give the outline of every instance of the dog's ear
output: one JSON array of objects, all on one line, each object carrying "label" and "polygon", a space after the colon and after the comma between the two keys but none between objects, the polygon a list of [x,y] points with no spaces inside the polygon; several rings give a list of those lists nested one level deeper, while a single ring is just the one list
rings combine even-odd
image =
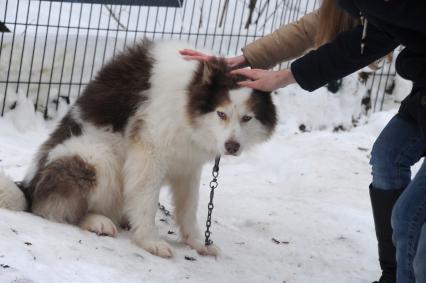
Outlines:
[{"label": "dog's ear", "polygon": [[213,74],[213,67],[211,63],[212,62],[204,61],[206,62],[202,62],[202,67],[203,70],[202,75],[202,82],[203,84],[207,84],[211,83]]},{"label": "dog's ear", "polygon": [[224,84],[226,80],[226,78],[229,72],[227,65],[224,59],[222,58],[213,58],[212,60],[206,61],[202,63],[202,83],[205,84]]}]

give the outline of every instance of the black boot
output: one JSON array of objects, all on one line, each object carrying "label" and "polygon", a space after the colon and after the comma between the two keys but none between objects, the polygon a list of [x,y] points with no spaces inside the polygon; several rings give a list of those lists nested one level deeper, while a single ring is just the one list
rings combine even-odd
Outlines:
[{"label": "black boot", "polygon": [[376,234],[378,242],[379,260],[382,271],[382,275],[379,281],[376,281],[372,283],[396,283],[396,263],[395,248],[392,241],[392,232],[391,221],[392,209],[398,198],[403,191],[403,189],[391,190],[386,190],[376,189],[370,186],[370,197],[372,205]]}]

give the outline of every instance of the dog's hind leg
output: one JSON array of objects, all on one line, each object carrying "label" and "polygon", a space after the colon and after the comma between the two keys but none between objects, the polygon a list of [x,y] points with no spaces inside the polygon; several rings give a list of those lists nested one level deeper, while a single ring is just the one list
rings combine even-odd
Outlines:
[{"label": "dog's hind leg", "polygon": [[62,157],[51,162],[37,174],[35,185],[33,183],[32,204],[31,209],[33,213],[53,221],[78,225],[88,212],[88,194],[96,187],[96,169],[77,155]]},{"label": "dog's hind leg", "polygon": [[161,185],[163,184],[165,167],[162,163],[161,153],[157,152],[154,147],[136,142],[129,147],[127,156],[124,167],[124,178],[125,212],[129,219],[130,225],[134,235],[135,242],[141,247],[151,253],[160,257],[169,258],[173,256],[173,251],[170,245],[165,241],[160,239],[155,223],[155,217],[157,210]]},{"label": "dog's hind leg", "polygon": [[201,166],[197,166],[188,172],[181,172],[171,180],[171,185],[174,199],[175,207],[176,221],[180,228],[181,235],[183,242],[190,246],[202,255],[211,255],[215,256],[218,254],[218,250],[215,245],[205,246],[203,238],[198,226],[197,217],[198,200],[199,196],[199,190],[201,170]]}]

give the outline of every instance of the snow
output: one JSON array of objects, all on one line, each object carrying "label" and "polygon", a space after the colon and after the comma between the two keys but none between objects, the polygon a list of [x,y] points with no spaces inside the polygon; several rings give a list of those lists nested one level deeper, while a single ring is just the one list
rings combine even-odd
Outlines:
[{"label": "snow", "polygon": [[[275,98],[281,117],[276,133],[270,141],[237,158],[222,158],[220,170],[219,183],[214,202],[212,238],[222,251],[218,258],[198,256],[196,252],[180,243],[176,234],[168,234],[168,231],[177,231],[172,219],[159,212],[157,218],[160,234],[175,247],[176,257],[168,260],[155,257],[133,244],[128,231],[121,231],[117,238],[100,237],[70,225],[54,223],[24,212],[14,212],[0,209],[0,282],[299,282],[368,282],[378,278],[379,268],[368,190],[370,180],[369,153],[375,138],[386,123],[396,112],[395,106],[390,110],[363,117],[359,126],[349,131],[333,132],[333,127],[351,117],[349,103],[345,111],[340,97],[329,100],[310,94],[309,100],[295,88],[281,91]],[[0,119],[0,168],[15,180],[21,180],[38,145],[43,141],[54,126],[54,121],[47,122],[33,112],[32,104],[21,97],[16,109]],[[204,167],[198,216],[200,225],[203,229],[206,217],[212,163]],[[161,195],[162,203],[171,208],[166,188]],[[301,123],[306,123],[311,132],[300,132],[296,126]],[[353,95],[354,89],[352,85],[344,95]],[[184,256],[193,257],[195,261],[186,260]],[[339,105],[343,107],[340,112],[335,112]],[[338,118],[328,119],[334,113]],[[359,111],[352,105],[354,114]]]}]

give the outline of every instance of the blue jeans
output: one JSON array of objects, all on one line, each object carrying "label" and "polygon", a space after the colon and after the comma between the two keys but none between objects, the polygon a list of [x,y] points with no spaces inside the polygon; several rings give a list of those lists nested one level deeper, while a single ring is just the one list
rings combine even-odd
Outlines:
[{"label": "blue jeans", "polygon": [[397,283],[426,283],[426,228],[422,229],[426,222],[426,163],[423,164],[413,180],[411,180],[411,166],[420,160],[426,150],[426,141],[422,136],[419,127],[415,124],[405,120],[396,115],[387,125],[376,141],[373,147],[371,160],[373,179],[372,184],[374,188],[386,190],[406,188],[394,206],[392,217],[393,237],[396,249],[397,273]]},{"label": "blue jeans", "polygon": [[414,269],[416,281],[418,283],[425,283],[426,281],[426,270],[425,266],[426,260],[426,224],[423,224],[422,230],[419,241],[417,251],[417,253],[414,260]]}]

